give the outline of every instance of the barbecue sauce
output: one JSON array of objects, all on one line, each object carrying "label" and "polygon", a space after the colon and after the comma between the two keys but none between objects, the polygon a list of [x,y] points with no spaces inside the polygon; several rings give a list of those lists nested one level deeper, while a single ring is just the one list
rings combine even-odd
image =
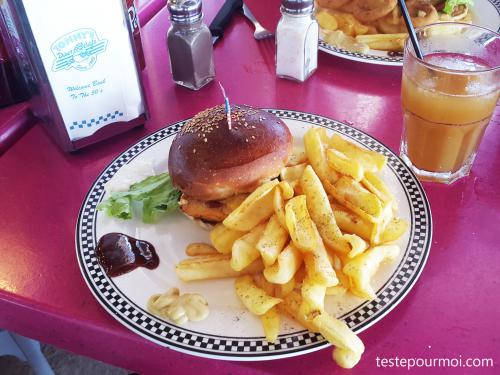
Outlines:
[{"label": "barbecue sauce", "polygon": [[156,268],[159,264],[159,258],[155,251],[154,247],[150,242],[139,240],[127,235],[119,233],[109,233],[102,236],[97,244],[96,251],[97,257],[105,272],[108,276],[113,277],[121,275],[131,271],[141,266],[151,269]]}]

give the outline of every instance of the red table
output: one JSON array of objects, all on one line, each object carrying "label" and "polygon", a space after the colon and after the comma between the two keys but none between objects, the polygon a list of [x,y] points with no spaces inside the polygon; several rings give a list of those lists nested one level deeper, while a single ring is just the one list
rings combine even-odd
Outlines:
[{"label": "red table", "polygon": [[[74,241],[75,226],[79,208],[87,190],[103,168],[123,150],[144,136],[168,124],[191,116],[203,109],[221,102],[219,87],[213,84],[197,92],[174,86],[170,75],[164,37],[169,24],[167,13],[164,8],[144,25],[142,32],[147,68],[143,76],[152,117],[142,129],[132,131],[74,154],[66,154],[60,151],[39,125],[35,126],[0,158],[0,327],[88,356],[145,374],[173,373],[191,374],[200,369],[211,373],[278,374],[322,374],[342,371],[331,360],[331,348],[293,358],[267,362],[227,362],[192,357],[152,344],[124,328],[102,309],[85,285],[77,264]],[[461,358],[492,358],[498,368],[500,341],[500,298],[498,278],[500,271],[499,231],[500,227],[500,201],[497,190],[500,180],[500,132],[498,112],[487,131],[471,175],[451,186],[424,184],[433,211],[434,233],[431,253],[423,273],[412,291],[387,317],[360,335],[366,346],[366,352],[353,373],[371,374],[383,372],[381,358]],[[302,110],[348,122],[372,135],[397,152],[401,132],[400,83],[402,69],[357,63],[320,53],[318,71],[303,85],[275,78],[274,70],[274,41],[255,42],[250,24],[238,15],[215,50],[217,77],[224,85],[232,101],[262,107]],[[279,1],[266,2],[247,0],[248,5],[266,27],[274,29],[279,17]],[[205,2],[205,20],[209,24],[222,1]],[[456,369],[456,373],[494,373],[491,368]],[[430,373],[432,369],[423,368],[422,373]]]}]

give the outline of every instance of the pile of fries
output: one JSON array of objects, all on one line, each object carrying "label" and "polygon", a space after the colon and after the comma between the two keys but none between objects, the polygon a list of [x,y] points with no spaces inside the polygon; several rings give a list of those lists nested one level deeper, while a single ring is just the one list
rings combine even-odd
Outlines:
[{"label": "pile of fries", "polygon": [[317,12],[316,16],[319,24],[322,30],[324,41],[334,46],[355,52],[366,53],[369,49],[386,51],[399,52],[403,50],[404,44],[408,34],[404,32],[400,33],[379,33],[376,28],[362,24],[351,14],[332,10],[323,10]]},{"label": "pile of fries", "polygon": [[[316,16],[322,32],[322,39],[328,44],[355,52],[366,53],[369,49],[393,52],[402,52],[408,34],[399,8],[396,0],[316,0],[317,9]],[[453,21],[471,23],[472,19],[467,6],[461,6],[459,15],[449,15],[435,8],[436,0],[405,0],[414,27],[421,27],[431,23]]]},{"label": "pile of fries", "polygon": [[386,156],[360,147],[336,134],[329,138],[324,129],[310,128],[304,136],[305,152],[296,153],[290,164],[281,171],[280,178],[264,183],[253,192],[210,233],[211,244],[190,244],[185,252],[191,257],[176,265],[177,275],[184,281],[231,277],[236,277],[235,285],[236,293],[245,307],[261,319],[265,335],[269,342],[274,342],[279,335],[280,312],[286,313],[311,331],[320,333],[335,346],[332,357],[341,367],[350,368],[357,364],[364,350],[364,345],[345,323],[328,314],[325,310],[324,303],[326,294],[336,298],[348,292],[367,300],[377,298],[370,281],[382,262],[395,259],[400,252],[399,246],[388,244],[404,234],[407,224],[396,217],[397,209],[395,198],[377,174],[386,165]]}]

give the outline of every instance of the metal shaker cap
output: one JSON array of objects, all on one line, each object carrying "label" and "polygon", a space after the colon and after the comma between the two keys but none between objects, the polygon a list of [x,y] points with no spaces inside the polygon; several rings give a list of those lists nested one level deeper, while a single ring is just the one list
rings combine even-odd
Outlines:
[{"label": "metal shaker cap", "polygon": [[202,4],[201,0],[168,0],[167,7],[170,13],[170,17],[171,21],[179,23],[191,23],[201,19],[202,15]]},{"label": "metal shaker cap", "polygon": [[282,0],[282,4],[281,8],[284,12],[292,14],[305,14],[312,13],[314,6],[314,0]]}]

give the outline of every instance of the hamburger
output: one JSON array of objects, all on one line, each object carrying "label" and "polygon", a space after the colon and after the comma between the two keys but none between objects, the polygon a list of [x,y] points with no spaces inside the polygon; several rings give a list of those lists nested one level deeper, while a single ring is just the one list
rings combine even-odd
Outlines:
[{"label": "hamburger", "polygon": [[210,223],[220,222],[245,199],[247,195],[264,182],[278,176],[281,170],[287,163],[292,151],[292,135],[284,122],[271,113],[244,105],[231,105],[230,125],[223,104],[200,112],[188,122],[176,136],[170,148],[168,166],[173,185],[182,192],[179,204],[182,211],[190,217]]},{"label": "hamburger", "polygon": [[470,16],[469,9],[473,4],[473,0],[431,0],[431,2],[441,14],[440,19],[443,21],[470,21]]}]

